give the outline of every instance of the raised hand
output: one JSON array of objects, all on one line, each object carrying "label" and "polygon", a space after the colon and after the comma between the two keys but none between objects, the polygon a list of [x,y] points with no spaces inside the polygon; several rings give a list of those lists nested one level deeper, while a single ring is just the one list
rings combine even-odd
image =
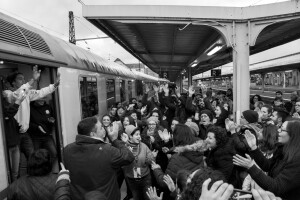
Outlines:
[{"label": "raised hand", "polygon": [[41,70],[38,70],[38,66],[36,64],[33,68],[33,79],[36,81],[40,78]]},{"label": "raised hand", "polygon": [[174,192],[176,189],[175,185],[172,179],[169,175],[164,175],[163,178],[164,183],[165,182],[168,187],[170,191],[170,192]]},{"label": "raised hand", "polygon": [[295,118],[300,118],[300,115],[296,112],[295,112],[292,117]]},{"label": "raised hand", "polygon": [[107,129],[108,133],[108,135],[111,140],[112,141],[116,140],[118,136],[118,132],[119,126],[117,122],[113,122],[112,125],[112,129]]},{"label": "raised hand", "polygon": [[162,149],[163,153],[167,153],[169,150],[170,149],[166,147],[162,147]]},{"label": "raised hand", "polygon": [[157,92],[158,94],[159,89],[154,83],[153,88],[156,94]]},{"label": "raised hand", "polygon": [[163,192],[162,191],[159,197],[157,194],[157,192],[155,187],[149,187],[147,192],[146,190],[146,193],[149,198],[149,200],[162,200],[163,196]]},{"label": "raised hand", "polygon": [[157,157],[158,151],[159,150],[154,150],[153,149],[152,154],[154,157],[155,159]]},{"label": "raised hand", "polygon": [[211,181],[211,179],[210,178],[205,181],[204,182],[202,186],[202,192],[200,197],[199,200],[228,200],[232,193],[234,188],[233,187],[233,186],[227,183],[223,183],[223,181],[217,181],[211,186],[210,190],[208,190],[208,186]]},{"label": "raised hand", "polygon": [[20,91],[22,92],[19,92],[19,94],[13,97],[15,97],[15,103],[19,105],[21,104],[26,97],[27,96],[25,92],[24,91]]},{"label": "raised hand", "polygon": [[245,133],[245,137],[249,147],[252,149],[250,150],[255,150],[257,148],[256,139],[254,135],[255,134],[253,134],[248,130],[246,130]]},{"label": "raised hand", "polygon": [[60,73],[58,71],[57,75],[56,80],[54,84],[54,87],[58,87],[60,83],[60,79],[61,81],[60,77]]},{"label": "raised hand", "polygon": [[128,135],[126,133],[122,133],[121,138],[122,141],[126,143],[127,143],[127,142],[129,139]]},{"label": "raised hand", "polygon": [[147,105],[145,105],[145,106],[141,108],[141,114],[143,115],[145,112],[147,108]]},{"label": "raised hand", "polygon": [[159,165],[153,161],[152,161],[151,165],[151,169],[154,170],[162,167],[159,166],[161,165]]},{"label": "raised hand", "polygon": [[254,162],[252,158],[247,154],[245,154],[246,156],[246,158],[241,156],[237,154],[234,156],[233,157],[233,164],[239,166],[249,169],[250,168],[254,165]]},{"label": "raised hand", "polygon": [[147,94],[150,90],[148,84],[145,84],[145,91]]},{"label": "raised hand", "polygon": [[193,97],[192,96],[195,92],[194,87],[191,85],[189,88],[188,95],[189,93],[189,97]]}]

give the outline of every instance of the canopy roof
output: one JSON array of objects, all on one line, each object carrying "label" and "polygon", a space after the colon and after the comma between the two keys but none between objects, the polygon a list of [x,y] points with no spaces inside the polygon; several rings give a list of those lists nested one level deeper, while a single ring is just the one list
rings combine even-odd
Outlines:
[{"label": "canopy roof", "polygon": [[[265,50],[291,41],[300,38],[300,18],[296,18],[275,23],[277,19],[283,16],[300,16],[300,5],[299,1],[292,1],[266,5],[238,8],[240,7],[216,7],[194,6],[168,5],[116,5],[115,3],[110,5],[83,5],[83,16],[89,21],[113,39],[134,56],[141,61],[155,72],[160,74],[164,72],[168,72],[168,79],[172,81],[176,80],[181,72],[189,67],[197,60],[197,65],[192,71],[192,75],[198,74],[213,68],[223,65],[232,61],[232,47],[229,45],[226,37],[232,37],[232,33],[228,33],[226,36],[212,26],[217,24],[221,26],[225,23],[257,22],[262,23],[266,20],[271,21],[274,17],[274,23],[263,29],[256,41],[255,46],[250,46],[250,54],[258,53]],[[212,55],[207,55],[210,50],[218,44],[222,48],[216,53]]]}]

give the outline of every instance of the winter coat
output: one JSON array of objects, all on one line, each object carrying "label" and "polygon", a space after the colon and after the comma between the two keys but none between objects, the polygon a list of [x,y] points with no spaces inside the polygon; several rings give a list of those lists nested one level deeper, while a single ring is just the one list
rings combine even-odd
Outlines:
[{"label": "winter coat", "polygon": [[202,124],[200,124],[199,129],[199,137],[200,139],[205,140],[207,136],[208,130],[207,132],[208,128],[209,128],[214,125],[212,124],[208,124],[210,125],[205,126]]},{"label": "winter coat", "polygon": [[[170,159],[165,173],[169,175],[173,180],[175,182],[177,174],[178,171],[183,170],[187,170],[191,172],[195,171],[195,170],[203,167],[203,152],[190,151],[186,151],[188,152],[177,153],[173,155]],[[165,183],[163,181],[163,177],[164,173],[159,169],[154,169],[154,174],[158,183],[161,187],[166,187]]]},{"label": "winter coat", "polygon": [[[300,157],[299,152],[289,163],[285,160],[283,152],[283,146],[279,146],[274,153],[272,158],[270,159],[265,158],[261,152],[257,149],[253,151],[250,151],[250,155],[261,169],[254,165],[247,170],[255,182],[262,188],[275,194],[275,195],[287,200],[294,200],[299,199],[300,195]],[[269,172],[267,176],[263,171]]]},{"label": "winter coat", "polygon": [[82,135],[77,135],[75,142],[70,144],[65,147],[64,152],[65,167],[70,171],[71,187],[72,200],[81,200],[86,193],[95,190],[102,192],[109,200],[120,200],[120,193],[117,181],[117,176],[116,171],[121,167],[130,164],[134,159],[134,157],[130,150],[126,147],[124,142],[118,140],[114,140],[111,145],[100,140]]},{"label": "winter coat", "polygon": [[54,196],[55,188],[55,183],[57,178],[57,174],[50,174],[46,176],[24,176],[20,178],[11,184],[8,188],[8,194],[7,199],[10,200],[52,200]]},{"label": "winter coat", "polygon": [[61,179],[63,180],[58,181],[55,186],[55,189],[54,200],[72,200],[71,197],[70,185],[70,181],[65,179]]},{"label": "winter coat", "polygon": [[221,146],[217,146],[217,147],[211,150],[206,153],[207,157],[206,158],[206,163],[208,167],[210,167],[215,170],[222,172],[228,182],[229,182],[234,179],[233,174],[234,165],[233,164],[233,155],[235,155],[235,150],[232,144],[232,142],[233,141],[229,140],[228,141],[225,145]]}]

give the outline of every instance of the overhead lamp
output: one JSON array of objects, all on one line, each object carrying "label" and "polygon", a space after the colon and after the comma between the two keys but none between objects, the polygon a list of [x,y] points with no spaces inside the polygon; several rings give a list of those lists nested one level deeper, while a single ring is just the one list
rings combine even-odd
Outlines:
[{"label": "overhead lamp", "polygon": [[198,63],[193,63],[191,66],[192,68],[198,65],[196,64]]},{"label": "overhead lamp", "polygon": [[223,46],[222,45],[218,45],[216,46],[210,50],[207,54],[209,56],[213,55],[214,54],[220,50]]},{"label": "overhead lamp", "polygon": [[4,60],[3,62],[1,59],[0,64],[4,64]]}]

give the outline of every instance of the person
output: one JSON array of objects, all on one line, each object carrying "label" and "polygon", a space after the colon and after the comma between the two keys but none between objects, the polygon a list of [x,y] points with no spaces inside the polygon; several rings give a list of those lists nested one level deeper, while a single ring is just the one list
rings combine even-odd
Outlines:
[{"label": "person", "polygon": [[204,140],[207,136],[207,131],[210,126],[213,126],[213,113],[209,110],[203,110],[202,109],[200,117],[201,115],[201,117],[199,129],[199,135],[200,139]]},{"label": "person", "polygon": [[16,180],[17,180],[19,174],[20,152],[19,148],[20,140],[19,130],[19,126],[15,118],[14,117],[18,111],[19,107],[22,102],[26,97],[25,94],[20,94],[15,98],[14,103],[10,103],[5,100],[3,102],[3,107],[5,134],[6,142],[8,149],[9,159],[10,163],[11,173],[12,182]]},{"label": "person", "polygon": [[217,170],[222,172],[225,178],[226,182],[233,182],[235,177],[233,176],[234,166],[232,162],[233,155],[235,155],[235,150],[230,139],[228,137],[226,131],[222,128],[217,126],[213,126],[208,129],[208,132],[207,137],[205,141],[209,150],[205,153],[206,156],[205,161],[207,166],[213,168],[211,169]]},{"label": "person", "polygon": [[54,195],[55,189],[55,183],[57,179],[57,174],[51,173],[52,165],[49,152],[44,149],[39,149],[31,154],[28,160],[27,166],[28,170],[28,176],[24,176],[13,182],[8,188],[7,194],[7,199],[10,200],[52,200]]},{"label": "person", "polygon": [[[226,182],[224,175],[220,172],[216,170],[214,170],[210,168],[203,168],[205,169],[200,169],[195,171],[192,173],[187,181],[187,185],[185,190],[183,191],[181,200],[199,200],[201,195],[202,195],[202,191],[200,189],[207,179],[210,178],[211,182],[210,187],[212,183],[217,182],[221,183]],[[230,186],[230,196],[233,191],[233,186],[228,184],[225,185],[228,187]]]},{"label": "person", "polygon": [[[204,148],[200,151],[191,151],[185,148],[180,149],[181,152],[177,151],[177,153],[173,154],[168,163],[165,174],[157,163],[152,163],[152,169],[154,172],[155,177],[158,183],[162,188],[167,188],[163,180],[163,175],[168,174],[175,181],[177,172],[183,169],[193,171],[204,166],[203,160],[203,156]],[[175,128],[173,138],[174,142],[174,146],[177,147],[181,146],[184,147],[193,144],[200,139],[195,137],[191,130],[188,126],[181,124],[177,124]]]},{"label": "person", "polygon": [[218,105],[217,107],[216,105],[215,114],[216,114],[214,120],[213,118],[213,123],[215,126],[219,126],[223,128],[225,128],[225,120],[228,116],[228,111],[225,110],[222,106]]},{"label": "person", "polygon": [[34,82],[38,80],[42,71],[38,69],[37,65],[33,67],[33,78],[29,82],[25,84],[25,79],[23,74],[19,72],[15,72],[7,77],[7,81],[9,82],[12,87],[11,90],[4,90],[3,93],[4,98],[6,98],[9,103],[12,103],[14,96],[21,94],[25,94],[26,98],[22,102],[19,107],[17,114],[14,116],[20,126],[20,131],[19,129],[20,137],[20,149],[25,155],[27,159],[28,159],[34,148],[33,147],[32,141],[27,131],[29,127],[30,113],[30,102],[40,99],[50,94],[56,90],[60,83],[60,75],[58,72],[57,78],[54,84],[50,84],[50,85],[39,90],[30,89]]},{"label": "person", "polygon": [[257,101],[262,101],[262,99],[260,95],[256,94],[250,99],[250,110],[254,110],[256,108],[254,106]]},{"label": "person", "polygon": [[292,117],[289,114],[289,113],[286,109],[282,108],[274,108],[274,110],[270,118],[271,118],[274,123],[278,128],[282,126],[282,125],[286,120],[287,118]]},{"label": "person", "polygon": [[112,131],[108,130],[108,136],[112,144],[105,143],[104,139],[106,132],[101,122],[95,117],[89,117],[79,121],[77,128],[78,134],[76,137],[76,141],[66,146],[64,150],[64,161],[66,167],[70,172],[72,200],[81,200],[87,192],[97,190],[101,192],[110,200],[120,200],[120,193],[117,181],[117,176],[116,172],[118,168],[130,164],[134,159],[132,152],[126,147],[124,142],[117,140],[118,134],[118,126],[116,122],[113,123]]},{"label": "person", "polygon": [[150,171],[150,165],[155,159],[150,149],[141,141],[140,130],[136,127],[132,125],[128,125],[125,129],[125,133],[127,134],[127,138],[123,141],[128,143],[126,144],[132,148],[132,152],[135,158],[133,162],[129,165],[123,167],[124,174],[131,191],[134,199],[135,200],[147,199],[146,190],[152,185]]},{"label": "person", "polygon": [[35,150],[40,149],[47,149],[49,152],[52,160],[54,164],[54,160],[55,161],[57,157],[57,153],[55,144],[52,135],[52,131],[55,123],[54,114],[49,104],[46,104],[45,97],[32,102],[31,101],[30,108],[30,123],[29,127],[28,132],[32,140],[34,147]]},{"label": "person", "polygon": [[[262,189],[267,190],[284,199],[290,200],[294,200],[299,198],[300,194],[300,175],[299,171],[300,165],[300,146],[299,148],[300,136],[298,132],[300,128],[300,121],[296,120],[284,122],[282,126],[279,130],[278,143],[280,144],[277,149],[274,153],[272,158],[268,159],[264,157],[261,151],[259,151],[255,137],[252,133],[248,132],[245,135],[248,144],[251,150],[248,154],[244,157],[238,155],[234,156],[233,163],[236,165],[246,168],[248,172],[252,178]],[[254,164],[254,160],[256,162],[260,169]],[[264,171],[268,172],[268,175],[262,172]]]}]

